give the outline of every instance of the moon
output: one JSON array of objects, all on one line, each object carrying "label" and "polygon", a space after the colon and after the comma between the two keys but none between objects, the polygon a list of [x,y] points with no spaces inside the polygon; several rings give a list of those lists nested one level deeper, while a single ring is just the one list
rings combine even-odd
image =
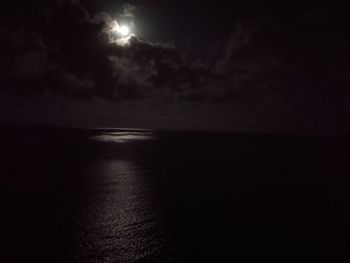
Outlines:
[{"label": "moon", "polygon": [[115,28],[115,29],[117,33],[124,37],[128,36],[130,33],[130,29],[129,27],[125,25],[122,25]]},{"label": "moon", "polygon": [[131,36],[135,36],[132,31],[133,28],[134,30],[134,24],[132,23],[128,24],[122,23],[124,24],[120,24],[116,21],[118,20],[113,20],[108,26],[107,30],[109,38],[110,43],[115,43],[119,45],[124,46],[129,44],[129,40]]}]

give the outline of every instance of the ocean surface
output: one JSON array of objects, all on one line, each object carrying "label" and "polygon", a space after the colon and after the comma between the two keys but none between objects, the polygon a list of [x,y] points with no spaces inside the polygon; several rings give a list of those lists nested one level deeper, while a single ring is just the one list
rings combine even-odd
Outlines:
[{"label": "ocean surface", "polygon": [[214,262],[316,262],[320,260],[331,262],[350,262],[350,185],[349,138],[327,136],[280,136],[257,134],[153,131],[118,129],[89,130],[85,129],[1,127],[0,203],[1,207],[0,228],[0,262]]}]

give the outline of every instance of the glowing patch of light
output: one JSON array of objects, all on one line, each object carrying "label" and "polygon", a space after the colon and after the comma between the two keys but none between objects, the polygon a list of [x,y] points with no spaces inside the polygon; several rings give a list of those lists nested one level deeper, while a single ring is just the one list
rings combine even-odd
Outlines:
[{"label": "glowing patch of light", "polygon": [[115,43],[120,46],[125,46],[129,45],[129,41],[131,37],[135,36],[131,31],[131,27],[133,27],[133,24],[129,25],[119,25],[119,23],[115,20],[110,24],[109,28],[108,33],[109,31],[109,40],[111,43]]},{"label": "glowing patch of light", "polygon": [[106,133],[99,135],[90,137],[90,141],[91,140],[103,142],[126,143],[128,142],[141,141],[148,140],[152,140],[154,139],[154,135],[152,133],[148,132],[114,132],[110,133]]},{"label": "glowing patch of light", "polygon": [[112,31],[122,37],[126,37],[130,35],[131,31],[130,33],[130,28],[128,26],[124,25],[119,25],[116,21],[112,29]]},{"label": "glowing patch of light", "polygon": [[127,26],[123,25],[124,26],[119,26],[117,30],[118,33],[123,36],[128,36],[130,34],[130,30]]}]

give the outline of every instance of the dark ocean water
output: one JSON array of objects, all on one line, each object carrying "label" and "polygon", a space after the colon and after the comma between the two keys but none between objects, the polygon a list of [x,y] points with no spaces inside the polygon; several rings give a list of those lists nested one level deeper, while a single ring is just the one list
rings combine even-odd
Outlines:
[{"label": "dark ocean water", "polygon": [[350,258],[350,192],[349,139],[343,137],[282,136],[220,133],[178,132],[163,132],[128,130],[90,130],[42,128],[5,128],[1,130],[0,202],[1,206],[0,262],[221,262],[264,261],[293,262],[325,260],[331,262],[348,262]]}]

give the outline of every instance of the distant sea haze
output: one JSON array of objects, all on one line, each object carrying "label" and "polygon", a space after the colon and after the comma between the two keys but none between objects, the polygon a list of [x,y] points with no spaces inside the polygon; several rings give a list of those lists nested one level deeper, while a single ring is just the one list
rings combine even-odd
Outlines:
[{"label": "distant sea haze", "polygon": [[323,259],[333,263],[349,259],[350,217],[349,168],[348,164],[349,140],[343,137],[283,136],[204,132],[165,132],[148,130],[35,128],[4,127],[1,131],[2,145],[1,187],[1,262],[132,262],[222,262],[275,260],[281,262],[295,262],[305,259],[316,261]]}]

